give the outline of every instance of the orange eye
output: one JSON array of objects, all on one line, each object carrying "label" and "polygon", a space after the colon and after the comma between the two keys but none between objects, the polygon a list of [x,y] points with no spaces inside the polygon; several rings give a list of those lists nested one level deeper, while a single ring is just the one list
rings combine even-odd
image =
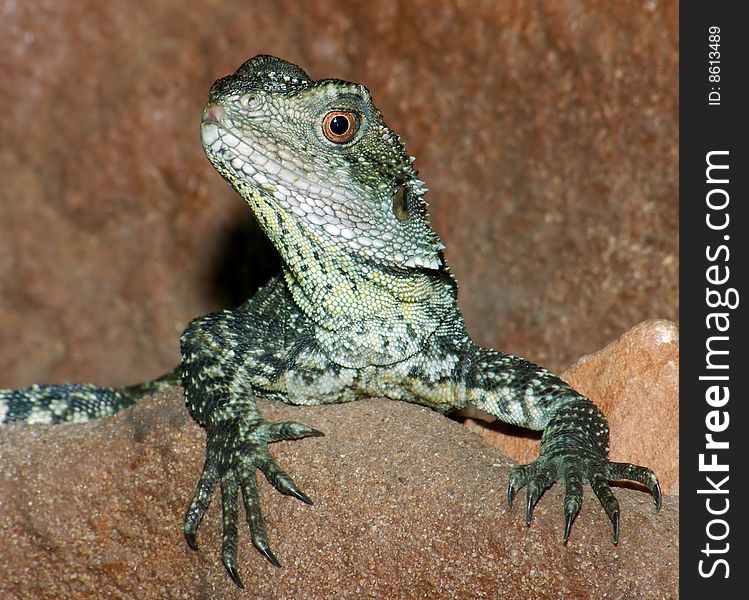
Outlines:
[{"label": "orange eye", "polygon": [[350,141],[355,134],[358,128],[358,122],[355,114],[347,111],[332,111],[325,116],[323,122],[323,133],[329,140],[335,143],[344,143]]}]

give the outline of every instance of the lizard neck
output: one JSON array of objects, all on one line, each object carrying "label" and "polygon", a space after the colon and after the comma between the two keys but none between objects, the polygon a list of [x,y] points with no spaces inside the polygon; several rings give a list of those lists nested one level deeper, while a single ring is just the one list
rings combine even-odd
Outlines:
[{"label": "lizard neck", "polygon": [[382,266],[349,253],[342,247],[332,243],[310,226],[275,205],[264,195],[249,188],[244,195],[261,226],[281,255],[284,265],[284,279],[292,297],[300,309],[315,325],[312,329],[319,345],[328,358],[343,367],[356,368],[397,363],[412,356],[425,346],[430,337],[447,315],[457,311],[456,286],[444,267],[439,270]]},{"label": "lizard neck", "polygon": [[402,305],[410,305],[410,311],[455,303],[456,293],[454,283],[443,267],[439,270],[382,266],[346,252],[342,247],[332,244],[314,230],[267,201],[262,195],[250,190],[244,195],[259,224],[281,255],[286,283],[302,311],[322,328],[337,329],[343,321],[353,321],[375,316],[388,319]]},{"label": "lizard neck", "polygon": [[323,254],[313,268],[298,269],[296,265],[287,263],[284,267],[284,277],[289,290],[302,311],[322,328],[338,329],[347,322],[354,322],[375,317],[384,321],[400,319],[404,310],[411,315],[419,311],[433,312],[436,307],[454,304],[454,296],[451,289],[437,276],[423,272],[397,273],[390,270],[380,270],[350,259],[346,255],[333,256]]},{"label": "lizard neck", "polygon": [[372,269],[363,271],[360,265],[351,265],[343,261],[328,261],[323,259],[319,266],[326,276],[321,279],[306,272],[296,272],[287,266],[284,271],[286,284],[296,304],[316,324],[314,335],[319,345],[328,358],[343,367],[360,368],[372,365],[389,365],[405,360],[420,351],[447,315],[457,310],[453,285],[447,280],[424,273],[413,273],[404,276]]},{"label": "lizard neck", "polygon": [[285,282],[296,304],[316,326],[314,335],[327,357],[342,366],[352,368],[398,363],[422,349],[449,311],[457,310],[455,284],[446,272],[421,269],[403,269],[381,268],[323,242],[308,230],[295,234],[295,228],[304,227],[292,221],[285,229],[283,254]]}]

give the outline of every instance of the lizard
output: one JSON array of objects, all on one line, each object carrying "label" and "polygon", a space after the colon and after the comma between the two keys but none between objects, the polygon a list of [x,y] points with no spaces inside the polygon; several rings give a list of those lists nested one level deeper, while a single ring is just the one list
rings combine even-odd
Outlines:
[{"label": "lizard", "polygon": [[318,430],[298,422],[271,423],[260,414],[255,399],[262,398],[297,405],[325,405],[376,396],[423,405],[445,415],[470,405],[504,422],[542,432],[539,459],[511,469],[507,490],[507,504],[525,487],[525,521],[530,526],[533,509],[545,490],[555,483],[564,484],[564,544],[582,504],[584,484],[590,484],[612,524],[614,544],[619,540],[620,509],[609,483],[619,480],[635,481],[651,493],[658,511],[662,495],[656,474],[646,466],[608,461],[609,424],[595,404],[551,372],[514,355],[474,345],[457,304],[457,283],[444,258],[444,244],[430,224],[424,186],[400,137],[386,125],[366,86],[337,79],[312,80],[299,66],[268,55],[257,55],[211,86],[201,120],[201,139],[205,154],[215,169],[249,205],[259,225],[282,257],[282,270],[239,307],[195,318],[180,337],[182,363],[173,371],[153,381],[124,388],[106,388],[85,384],[39,385],[0,391],[0,422],[48,422],[83,421],[108,416],[169,385],[182,383],[188,412],[206,431],[205,461],[183,521],[186,543],[197,551],[197,531],[217,487],[221,497],[222,527],[221,560],[233,582],[243,588],[237,565],[239,499],[241,495],[253,545],[272,565],[281,566],[270,547],[258,496],[258,469],[276,490],[308,504],[313,503],[274,459],[267,446],[274,442],[324,435]]}]

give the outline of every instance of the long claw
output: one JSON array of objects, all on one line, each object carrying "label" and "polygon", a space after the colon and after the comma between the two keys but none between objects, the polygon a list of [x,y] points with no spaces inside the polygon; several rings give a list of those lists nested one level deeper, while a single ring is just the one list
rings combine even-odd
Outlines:
[{"label": "long claw", "polygon": [[268,546],[265,545],[255,544],[257,548],[264,557],[274,566],[281,569],[281,564],[280,562],[273,553]]},{"label": "long claw", "polygon": [[527,496],[526,509],[526,523],[529,527],[532,519],[533,503],[533,499],[531,495],[530,490]]},{"label": "long claw", "polygon": [[289,475],[280,469],[269,453],[265,460],[261,463],[258,466],[272,485],[280,492],[286,495],[292,496],[309,505],[314,505],[313,501],[297,487]]},{"label": "long claw", "polygon": [[309,505],[314,505],[314,502],[305,494],[301,491],[292,483],[287,489],[286,491],[288,494]]},{"label": "long claw", "polygon": [[656,508],[656,512],[658,512],[662,505],[662,491],[660,485],[657,480],[652,491],[654,497]]},{"label": "long claw", "polygon": [[508,484],[507,493],[507,500],[509,508],[513,508],[513,502],[515,494],[515,491],[513,486],[511,482]]},{"label": "long claw", "polygon": [[567,512],[565,516],[565,524],[563,540],[566,544],[569,538],[574,517],[574,513]]},{"label": "long claw", "polygon": [[244,589],[244,585],[240,578],[236,569],[234,566],[224,564],[225,568],[233,581],[240,589]]},{"label": "long claw", "polygon": [[301,423],[293,422],[289,421],[270,424],[268,427],[268,432],[269,442],[274,442],[284,440],[295,440],[310,437],[323,437],[324,433],[321,431]]},{"label": "long claw", "polygon": [[571,498],[565,505],[565,514],[564,543],[568,541],[570,534],[572,525],[575,518],[579,510],[579,505],[577,501]]},{"label": "long claw", "polygon": [[613,533],[614,545],[618,544],[619,536],[619,530],[620,520],[619,513],[618,511],[613,514],[612,519],[613,529]]},{"label": "long claw", "polygon": [[185,532],[185,538],[188,545],[192,550],[198,551],[198,546],[195,533],[189,533]]}]

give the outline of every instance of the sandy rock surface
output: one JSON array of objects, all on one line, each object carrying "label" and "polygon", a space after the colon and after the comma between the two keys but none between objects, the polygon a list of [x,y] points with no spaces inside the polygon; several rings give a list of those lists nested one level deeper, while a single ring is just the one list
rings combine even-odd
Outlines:
[{"label": "sandy rock surface", "polygon": [[203,461],[203,431],[189,418],[177,387],[109,419],[87,425],[17,426],[0,429],[0,598],[219,598],[226,597],[297,598],[494,598],[508,595],[537,598],[676,597],[678,567],[678,503],[669,497],[658,515],[648,494],[629,489],[617,489],[623,512],[621,541],[614,547],[609,522],[589,489],[568,545],[563,544],[562,490],[554,486],[540,499],[530,528],[525,526],[521,507],[509,511],[504,502],[509,463],[501,453],[459,424],[420,407],[381,399],[336,406],[305,408],[262,406],[269,420],[298,420],[325,431],[326,437],[273,445],[274,455],[315,503],[314,508],[278,494],[263,480],[260,492],[273,550],[284,566],[275,570],[252,548],[245,525],[240,528],[239,570],[247,589],[243,596],[230,581],[219,561],[220,536],[218,502],[215,498],[199,533],[200,552],[189,550],[181,534],[182,518]]}]

